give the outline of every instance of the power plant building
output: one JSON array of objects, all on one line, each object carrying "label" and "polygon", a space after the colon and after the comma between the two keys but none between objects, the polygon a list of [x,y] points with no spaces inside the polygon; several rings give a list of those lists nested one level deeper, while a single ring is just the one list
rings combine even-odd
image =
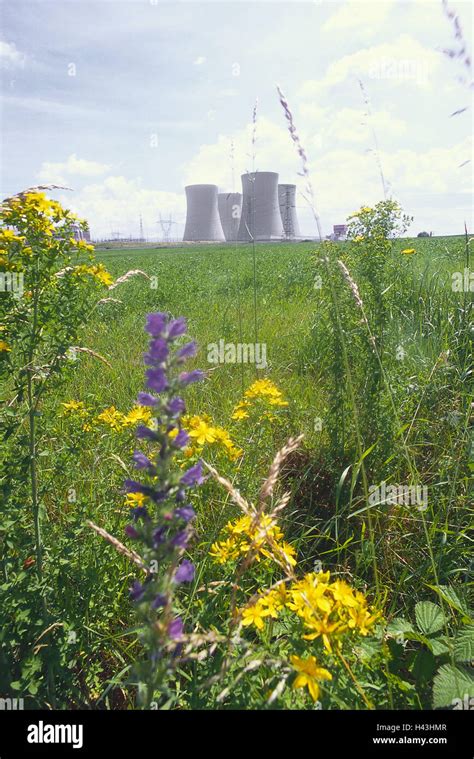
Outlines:
[{"label": "power plant building", "polygon": [[186,221],[183,240],[194,242],[203,241],[224,242],[225,238],[219,214],[218,205],[218,189],[216,185],[210,184],[198,184],[194,185],[189,185],[185,187],[187,203],[187,210]]},{"label": "power plant building", "polygon": [[242,175],[242,186],[243,190],[242,211],[238,233],[238,240],[243,241],[282,239],[284,233],[278,197],[278,173],[272,172],[253,172]]},{"label": "power plant building", "polygon": [[242,197],[241,193],[218,193],[218,206],[220,218],[226,241],[237,241],[238,235],[242,209]]},{"label": "power plant building", "polygon": [[293,239],[300,236],[300,231],[296,211],[296,185],[292,184],[278,184],[278,195],[280,212],[283,225],[285,239]]}]

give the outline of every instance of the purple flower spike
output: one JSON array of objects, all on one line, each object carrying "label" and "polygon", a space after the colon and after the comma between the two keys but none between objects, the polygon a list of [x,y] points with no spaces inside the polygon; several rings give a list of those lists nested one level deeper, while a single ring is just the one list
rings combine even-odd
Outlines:
[{"label": "purple flower spike", "polygon": [[145,354],[146,363],[150,364],[157,363],[161,363],[165,361],[169,354],[168,347],[166,341],[162,338],[156,338],[150,342],[149,351],[147,354]]},{"label": "purple flower spike", "polygon": [[141,506],[142,507],[137,507],[131,511],[132,518],[136,521],[141,518],[145,520],[149,520],[150,518],[147,510],[145,507]]},{"label": "purple flower spike", "polygon": [[195,517],[195,512],[191,505],[187,505],[177,508],[175,511],[175,515],[183,519],[186,523],[190,521]]},{"label": "purple flower spike", "polygon": [[146,455],[139,451],[135,451],[133,455],[133,459],[135,463],[135,467],[138,469],[152,469],[153,465],[149,458]]},{"label": "purple flower spike", "polygon": [[184,559],[179,566],[176,571],[174,577],[174,581],[177,583],[190,582],[194,579],[195,573],[195,568],[193,564],[188,559]]},{"label": "purple flower spike", "polygon": [[142,439],[157,440],[158,438],[157,434],[152,430],[144,425],[139,425],[136,430],[135,434],[138,439]]},{"label": "purple flower spike", "polygon": [[167,321],[167,317],[165,313],[156,312],[147,314],[146,331],[154,337],[160,337],[164,331]]},{"label": "purple flower spike", "polygon": [[179,616],[169,624],[168,629],[168,634],[171,639],[177,639],[181,637],[183,633],[184,628],[182,620]]},{"label": "purple flower spike", "polygon": [[202,370],[194,370],[190,372],[182,372],[179,376],[179,380],[182,385],[186,386],[190,384],[203,379],[205,375]]},{"label": "purple flower spike", "polygon": [[176,436],[173,441],[173,445],[180,448],[186,446],[190,439],[188,433],[183,429],[181,429]]},{"label": "purple flower spike", "polygon": [[171,321],[168,327],[168,338],[173,339],[186,333],[187,327],[186,321],[184,317],[180,317],[175,320]]},{"label": "purple flower spike", "polygon": [[200,485],[204,480],[202,473],[202,464],[199,460],[194,466],[187,470],[185,474],[181,477],[180,482],[183,486],[188,487],[195,485]]},{"label": "purple flower spike", "polygon": [[151,394],[144,392],[140,392],[138,395],[137,404],[143,406],[154,406],[158,403],[159,399]]},{"label": "purple flower spike", "polygon": [[165,541],[166,533],[167,531],[165,527],[159,527],[153,531],[152,539],[153,543],[153,546],[155,549]]},{"label": "purple flower spike", "polygon": [[158,594],[154,600],[152,604],[152,608],[157,609],[166,606],[167,602],[167,598],[166,596],[162,594]]},{"label": "purple flower spike", "polygon": [[172,539],[171,542],[173,546],[181,548],[186,548],[188,542],[191,536],[186,530],[182,530],[175,535]]},{"label": "purple flower spike", "polygon": [[167,379],[164,371],[160,368],[153,369],[149,369],[146,371],[147,381],[147,386],[154,391],[159,393],[163,391],[167,386]]},{"label": "purple flower spike", "polygon": [[134,539],[138,538],[139,535],[137,531],[133,526],[133,525],[130,524],[125,527],[125,533],[129,538]]},{"label": "purple flower spike", "polygon": [[139,601],[143,597],[145,590],[141,583],[139,581],[135,580],[130,589],[130,596],[131,600],[135,601]]},{"label": "purple flower spike", "polygon": [[167,409],[170,416],[177,416],[185,411],[185,403],[183,399],[179,397],[174,397],[169,401]]},{"label": "purple flower spike", "polygon": [[177,353],[177,357],[180,362],[182,362],[190,358],[195,356],[197,352],[197,346],[195,340],[184,345]]},{"label": "purple flower spike", "polygon": [[124,493],[143,493],[145,486],[138,482],[130,479],[126,479],[124,483]]}]

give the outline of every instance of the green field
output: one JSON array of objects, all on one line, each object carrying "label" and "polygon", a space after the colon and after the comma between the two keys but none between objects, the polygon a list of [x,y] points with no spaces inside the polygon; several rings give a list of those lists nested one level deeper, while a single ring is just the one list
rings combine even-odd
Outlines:
[{"label": "green field", "polygon": [[[394,240],[384,273],[383,312],[365,280],[367,264],[347,242],[332,246],[332,283],[320,260],[326,249],[314,243],[222,246],[95,251],[114,279],[138,268],[153,280],[137,275],[105,295],[120,300],[97,305],[77,343],[106,360],[79,352],[58,389],[44,400],[41,410],[44,426],[39,444],[41,493],[51,618],[58,622],[57,654],[52,685],[59,706],[77,705],[89,708],[134,708],[134,689],[127,686],[131,663],[140,654],[127,590],[136,575],[133,565],[84,525],[88,518],[122,540],[129,510],[121,490],[125,476],[134,476],[130,458],[136,444],[130,431],[84,430],[63,412],[62,402],[80,401],[96,416],[108,406],[127,414],[144,388],[145,315],[159,310],[188,319],[188,333],[200,346],[191,364],[208,372],[205,381],[190,387],[186,395],[188,413],[212,416],[212,423],[227,429],[244,454],[233,463],[206,445],[202,453],[250,499],[255,499],[275,452],[290,436],[304,433],[303,445],[286,461],[280,488],[292,494],[280,520],[287,539],[295,547],[301,571],[311,571],[316,562],[370,595],[383,610],[385,625],[396,624],[384,642],[364,650],[370,675],[356,675],[364,685],[352,692],[341,673],[337,688],[326,695],[328,708],[367,708],[368,698],[376,708],[432,708],[433,680],[440,665],[454,666],[449,646],[423,644],[423,631],[406,632],[422,614],[416,603],[441,603],[445,637],[454,636],[463,618],[469,577],[469,508],[472,496],[472,333],[468,315],[473,294],[452,292],[451,274],[466,267],[466,243],[463,237]],[[197,580],[180,601],[184,623],[195,629],[219,629],[222,595],[203,594],[204,585],[224,581],[223,569],[209,558],[209,549],[227,522],[239,513],[220,486],[208,481],[195,498],[196,536],[191,553],[197,568]],[[44,631],[44,618],[32,619],[30,606],[19,601],[9,622],[16,645],[7,662],[13,673],[3,681],[5,691],[20,682],[32,705],[47,703],[45,673],[31,652],[32,640]],[[289,404],[274,417],[253,425],[231,419],[234,407],[257,377],[271,378]],[[384,481],[401,484],[422,484],[428,488],[429,506],[426,511],[367,506],[367,487]],[[195,665],[175,676],[168,703],[181,708],[214,708],[219,687],[202,690],[203,675]],[[268,368],[260,371],[251,365],[207,363],[207,345],[218,343],[266,343]],[[381,318],[385,326],[379,343],[380,365],[374,362],[361,314],[345,279],[337,274],[336,257],[343,257],[359,288],[371,328]],[[269,669],[236,684],[224,706],[264,708],[261,694],[271,686]],[[275,707],[307,708],[300,691],[287,691]],[[23,517],[24,543],[15,549],[18,561],[28,558],[28,517]],[[275,640],[263,637],[266,653],[278,651],[281,630]],[[18,589],[28,583],[27,570],[18,574]],[[393,631],[398,624],[406,636],[402,645]],[[413,247],[417,253],[405,257],[400,251]]]}]

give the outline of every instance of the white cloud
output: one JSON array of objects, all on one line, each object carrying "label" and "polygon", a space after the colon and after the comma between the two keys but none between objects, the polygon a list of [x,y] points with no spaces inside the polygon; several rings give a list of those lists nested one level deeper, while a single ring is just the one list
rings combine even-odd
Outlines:
[{"label": "white cloud", "polygon": [[173,227],[172,234],[182,233],[185,210],[184,190],[182,194],[144,188],[140,179],[129,179],[123,176],[110,176],[101,182],[86,185],[78,193],[57,196],[61,202],[80,216],[88,220],[93,238],[110,237],[111,232],[118,231],[125,236],[139,236],[139,217],[142,216],[145,236],[154,239],[162,234],[157,223],[160,212],[164,219],[171,215],[175,221],[179,222],[179,227]]},{"label": "white cloud", "polygon": [[37,176],[41,181],[56,183],[63,183],[67,181],[66,177],[90,177],[99,176],[107,172],[111,168],[107,165],[92,161],[77,158],[76,154],[74,153],[69,156],[65,162],[60,162],[56,163],[50,162],[43,162]]},{"label": "white cloud", "polygon": [[199,56],[194,60],[193,65],[198,66],[199,66],[205,63],[206,61],[206,57],[202,56]]},{"label": "white cloud", "polygon": [[363,49],[338,59],[328,66],[323,77],[318,80],[307,80],[300,89],[299,95],[304,98],[321,98],[334,88],[350,79],[354,82],[357,77],[382,81],[389,85],[396,84],[404,86],[411,83],[423,88],[432,87],[435,80],[434,76],[441,63],[440,53],[424,46],[407,34],[402,34],[394,42],[386,43]]},{"label": "white cloud", "polygon": [[15,44],[4,41],[0,41],[0,66],[7,68],[24,67],[26,60],[26,55],[19,51]]},{"label": "white cloud", "polygon": [[357,30],[358,35],[370,36],[380,29],[384,24],[394,5],[394,0],[376,0],[376,2],[364,2],[360,0],[347,0],[327,20],[322,27],[323,33],[337,33]]}]

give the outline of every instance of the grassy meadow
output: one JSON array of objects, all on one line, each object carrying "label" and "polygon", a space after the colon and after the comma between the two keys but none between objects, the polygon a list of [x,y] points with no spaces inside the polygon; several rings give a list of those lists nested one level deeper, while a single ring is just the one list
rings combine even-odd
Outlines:
[{"label": "grassy meadow", "polygon": [[[159,708],[314,708],[315,700],[330,709],[453,707],[456,699],[472,693],[472,676],[466,665],[473,627],[469,607],[473,450],[471,293],[452,292],[451,275],[468,264],[465,238],[393,239],[385,264],[382,295],[375,298],[363,253],[354,242],[240,245],[96,250],[96,259],[116,279],[132,269],[144,271],[152,280],[138,274],[104,295],[117,300],[96,304],[76,342],[99,356],[76,351],[59,384],[41,401],[37,450],[46,582],[45,607],[40,607],[32,577],[31,519],[26,508],[9,513],[2,529],[3,583],[10,597],[3,634],[0,692],[23,694],[28,706],[128,709],[137,707],[137,681],[130,672],[141,651],[129,589],[141,570],[85,524],[89,520],[130,546],[123,533],[131,514],[122,489],[125,477],[133,477],[132,454],[137,445],[131,427],[113,426],[114,413],[129,414],[144,386],[145,316],[152,311],[184,317],[198,350],[189,367],[206,370],[206,379],[186,389],[187,414],[226,430],[239,454],[230,456],[217,442],[204,441],[197,452],[249,500],[255,503],[274,456],[290,437],[305,436],[283,463],[276,492],[291,494],[278,519],[286,540],[294,548],[298,573],[325,572],[365,594],[380,617],[346,649],[321,645],[321,637],[303,641],[288,620],[265,615],[265,627],[244,622],[234,654],[218,650],[179,663],[158,701]],[[225,634],[234,574],[211,556],[227,525],[241,514],[230,493],[211,477],[193,496],[195,537],[186,552],[196,565],[194,581],[181,589],[177,602],[187,632]],[[260,371],[253,365],[208,363],[209,343],[266,343],[268,367]],[[262,559],[237,576],[240,610],[259,588],[281,582],[281,568]],[[369,495],[380,482],[427,486],[427,508],[371,501]],[[262,377],[272,381],[285,401],[239,419],[234,410],[254,382]],[[301,660],[313,652],[332,675],[301,674]],[[365,307],[363,312],[336,261],[344,259]],[[292,652],[301,656],[295,667],[303,679],[295,682],[287,663]],[[377,334],[376,358],[367,329]],[[73,401],[83,405],[78,411],[63,405]],[[303,687],[319,678],[317,691]],[[11,529],[18,535],[13,546],[8,539]],[[244,667],[257,654],[260,664]]]}]

